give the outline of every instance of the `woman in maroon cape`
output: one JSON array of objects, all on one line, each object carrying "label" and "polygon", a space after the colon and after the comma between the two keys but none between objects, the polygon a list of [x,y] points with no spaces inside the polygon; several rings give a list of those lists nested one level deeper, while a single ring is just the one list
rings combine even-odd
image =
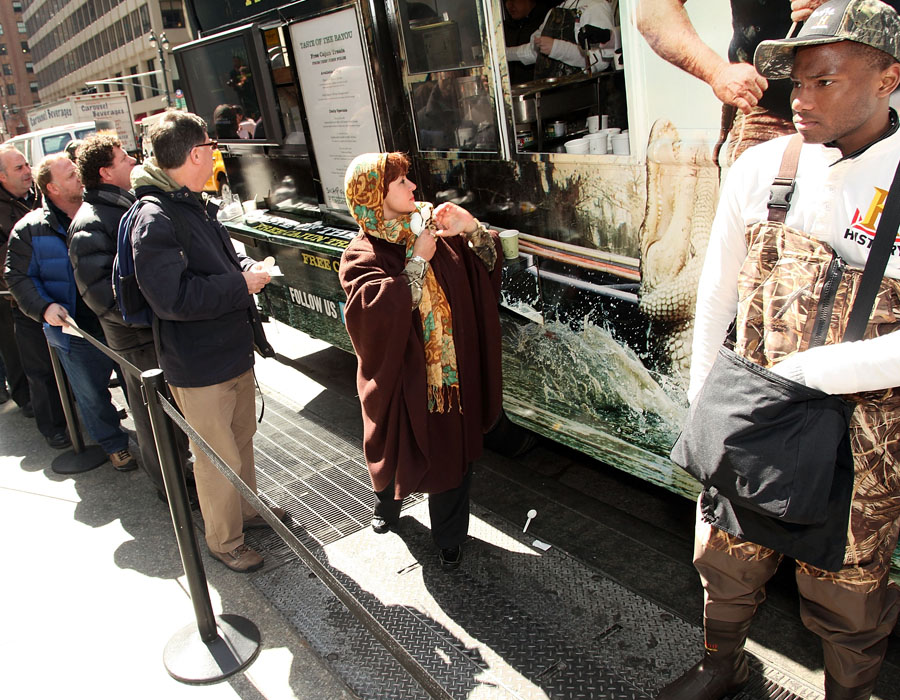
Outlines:
[{"label": "woman in maroon cape", "polygon": [[410,162],[401,152],[359,155],[350,165],[344,182],[348,207],[362,229],[343,254],[338,277],[347,296],[344,319],[358,358],[357,382],[364,424],[364,451],[376,498],[372,524],[376,532],[385,532],[398,521],[403,497],[414,492],[428,493],[432,533],[444,568],[455,568],[460,562],[460,547],[467,535],[472,462],[481,455],[483,434],[498,420],[501,409],[500,331],[498,309],[501,270],[497,234],[488,230],[463,208],[447,202],[436,207],[414,200],[415,185],[406,177]]}]

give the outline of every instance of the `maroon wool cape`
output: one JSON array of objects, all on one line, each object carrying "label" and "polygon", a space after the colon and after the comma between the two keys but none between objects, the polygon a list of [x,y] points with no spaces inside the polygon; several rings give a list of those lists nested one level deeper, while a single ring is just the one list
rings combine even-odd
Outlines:
[{"label": "maroon wool cape", "polygon": [[419,309],[413,309],[407,276],[401,274],[405,266],[405,247],[361,232],[344,251],[339,270],[339,278],[346,295],[345,322],[358,358],[357,387],[361,404],[364,430],[364,452],[374,490],[382,491],[395,479],[395,498],[402,498],[412,493],[439,493],[459,486],[470,462],[482,455],[483,434],[494,425],[500,414],[502,399],[500,328],[498,309],[503,259],[498,237],[492,232],[498,262],[490,274],[462,235],[438,239],[431,265],[450,305],[453,336],[456,350],[462,414],[454,401],[452,410],[442,413],[427,411],[423,330]]}]

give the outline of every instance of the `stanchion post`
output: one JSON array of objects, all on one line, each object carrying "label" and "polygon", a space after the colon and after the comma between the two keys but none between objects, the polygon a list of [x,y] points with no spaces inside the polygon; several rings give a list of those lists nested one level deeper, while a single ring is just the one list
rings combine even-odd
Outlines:
[{"label": "stanchion post", "polygon": [[238,615],[226,614],[216,617],[213,613],[204,569],[193,525],[185,481],[179,465],[174,426],[164,410],[159,397],[167,392],[162,370],[155,369],[142,372],[141,377],[156,446],[179,549],[197,622],[184,627],[171,638],[164,652],[164,663],[170,675],[181,682],[193,684],[206,684],[220,681],[247,667],[258,655],[260,648],[260,636],[258,628],[249,620]]},{"label": "stanchion post", "polygon": [[73,451],[78,454],[84,450],[84,444],[80,428],[80,423],[76,413],[74,401],[70,392],[68,382],[55,347],[48,340],[48,347],[52,366],[72,446]]},{"label": "stanchion post", "polygon": [[210,601],[206,577],[193,523],[185,481],[179,465],[175,429],[160,403],[159,396],[166,394],[166,385],[160,368],[142,372],[141,377],[162,474],[179,550],[184,568],[201,638],[205,642],[211,642],[217,635],[215,618]]},{"label": "stanchion post", "polygon": [[83,439],[74,399],[70,390],[67,378],[55,347],[48,342],[48,349],[69,435],[72,445],[72,452],[67,452],[54,459],[51,463],[51,468],[54,472],[67,475],[81,473],[96,468],[107,461],[108,457],[103,449],[97,445],[93,445],[86,449]]}]

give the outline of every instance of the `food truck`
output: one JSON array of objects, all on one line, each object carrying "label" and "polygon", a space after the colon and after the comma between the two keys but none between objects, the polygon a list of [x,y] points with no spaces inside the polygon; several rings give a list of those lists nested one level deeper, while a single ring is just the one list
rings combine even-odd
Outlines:
[{"label": "food truck", "polygon": [[[188,0],[187,5],[201,38],[175,49],[189,109],[204,117],[221,148],[232,191],[251,207],[225,225],[255,258],[273,255],[285,275],[272,281],[262,302],[271,316],[351,352],[343,320],[344,296],[336,276],[342,252],[358,231],[344,204],[343,181],[347,164],[359,153],[400,149],[410,155],[419,200],[457,202],[493,228],[519,230],[519,256],[504,263],[502,303],[504,406],[510,421],[676,493],[694,498],[699,486],[667,458],[687,408],[686,393],[696,288],[726,162],[720,161],[723,107],[706,84],[658,58],[637,29],[638,0],[610,3],[614,27],[585,27],[577,34],[586,65],[517,83],[510,82],[502,0],[310,0],[288,3],[271,0]],[[700,37],[724,56],[732,33],[729,3],[693,0],[685,6]],[[240,138],[226,108],[238,104],[255,126],[251,138]]]}]

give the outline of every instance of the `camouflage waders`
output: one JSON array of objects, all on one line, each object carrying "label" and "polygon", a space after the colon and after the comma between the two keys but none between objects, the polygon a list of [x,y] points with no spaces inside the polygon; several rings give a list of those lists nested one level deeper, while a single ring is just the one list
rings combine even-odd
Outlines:
[{"label": "camouflage waders", "polygon": [[[823,639],[826,671],[843,686],[854,687],[877,677],[900,606],[900,590],[887,579],[900,525],[900,390],[890,389],[847,396],[855,405],[850,427],[855,476],[844,567],[833,573],[797,561],[796,577],[801,598],[801,616],[805,625]],[[845,268],[827,244],[775,221],[764,221],[747,228],[748,253],[738,279],[739,295],[735,352],[767,368],[794,352],[806,350],[814,336],[824,336],[827,345],[842,338],[862,272]],[[698,516],[694,560],[705,590],[705,618],[736,623],[749,620],[765,597],[764,585],[774,573],[783,555],[710,526]],[[900,280],[883,279],[865,335],[866,339],[894,331],[900,324]]]}]

